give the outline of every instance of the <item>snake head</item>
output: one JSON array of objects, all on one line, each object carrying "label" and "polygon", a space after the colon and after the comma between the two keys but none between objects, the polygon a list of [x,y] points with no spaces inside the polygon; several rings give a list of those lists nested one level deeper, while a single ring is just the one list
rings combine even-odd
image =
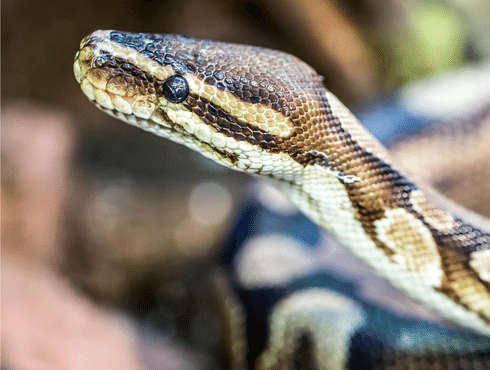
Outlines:
[{"label": "snake head", "polygon": [[104,111],[124,121],[187,146],[225,165],[250,172],[271,173],[272,165],[256,159],[265,153],[276,156],[282,152],[291,155],[301,155],[305,141],[305,125],[315,121],[319,108],[313,104],[311,97],[326,92],[320,76],[310,67],[295,57],[285,53],[257,47],[193,39],[185,36],[107,31],[96,31],[83,39],[74,62],[75,76],[86,96]]}]

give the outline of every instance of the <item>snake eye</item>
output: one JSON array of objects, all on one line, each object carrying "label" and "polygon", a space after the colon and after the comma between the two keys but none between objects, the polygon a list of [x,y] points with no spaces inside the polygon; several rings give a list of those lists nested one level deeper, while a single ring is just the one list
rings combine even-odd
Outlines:
[{"label": "snake eye", "polygon": [[179,103],[183,101],[188,97],[189,93],[189,87],[186,79],[181,76],[175,75],[165,80],[163,84],[163,92],[165,96],[170,102],[175,103]]}]

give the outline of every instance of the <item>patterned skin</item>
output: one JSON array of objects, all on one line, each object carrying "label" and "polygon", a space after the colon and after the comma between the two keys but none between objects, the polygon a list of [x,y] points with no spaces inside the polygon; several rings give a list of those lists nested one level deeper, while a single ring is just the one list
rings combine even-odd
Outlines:
[{"label": "patterned skin", "polygon": [[83,39],[74,64],[75,75],[85,95],[104,111],[126,122],[189,147],[225,166],[265,177],[276,186],[311,219],[329,231],[343,244],[396,287],[444,317],[477,333],[490,336],[490,233],[485,224],[473,226],[427,199],[426,194],[394,168],[386,151],[364,128],[344,105],[324,87],[321,77],[312,68],[293,56],[280,52],[256,47],[199,40],[176,35],[136,34],[111,31],[97,31]]}]

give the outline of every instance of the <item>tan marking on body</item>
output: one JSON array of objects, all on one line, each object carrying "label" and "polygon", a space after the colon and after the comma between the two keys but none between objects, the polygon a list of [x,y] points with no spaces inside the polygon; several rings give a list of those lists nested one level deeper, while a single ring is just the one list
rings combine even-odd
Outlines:
[{"label": "tan marking on body", "polygon": [[347,363],[350,337],[365,322],[365,315],[360,306],[350,299],[335,292],[317,288],[312,288],[292,294],[275,305],[269,317],[269,335],[266,346],[256,362],[257,368],[261,370],[276,369],[287,369],[294,368],[296,353],[299,349],[301,336],[307,337],[312,347],[311,352],[313,358],[309,358],[309,364],[314,364],[314,368],[319,370],[336,369],[343,369]]},{"label": "tan marking on body", "polygon": [[441,290],[454,299],[480,315],[489,325],[490,322],[490,292],[486,283],[481,281],[477,272],[469,268],[465,258],[457,253],[449,249],[441,249],[442,258],[445,264],[445,277],[441,286]]},{"label": "tan marking on body", "polygon": [[414,210],[418,213],[423,216],[426,221],[434,228],[441,232],[448,232],[453,229],[455,220],[452,216],[444,212],[440,209],[427,200],[423,193],[419,190],[415,190],[410,193],[410,201]]},{"label": "tan marking on body", "polygon": [[469,263],[472,268],[477,272],[480,278],[484,281],[490,283],[490,250],[481,250],[483,251],[478,251],[471,253],[470,257],[470,261]]},{"label": "tan marking on body", "polygon": [[385,218],[375,221],[376,230],[378,239],[395,252],[391,257],[403,270],[414,272],[422,278],[428,285],[435,287],[440,287],[444,273],[442,269],[441,260],[437,246],[430,232],[422,222],[411,214],[401,208],[398,208],[385,211]]}]

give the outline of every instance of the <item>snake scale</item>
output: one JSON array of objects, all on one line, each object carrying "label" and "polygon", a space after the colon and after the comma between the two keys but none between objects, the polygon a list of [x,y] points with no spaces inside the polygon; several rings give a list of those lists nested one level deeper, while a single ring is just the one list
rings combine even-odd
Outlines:
[{"label": "snake scale", "polygon": [[[309,218],[325,229],[395,287],[446,319],[482,337],[490,337],[490,230],[487,220],[465,221],[464,215],[449,212],[444,200],[438,203],[401,173],[391,161],[388,153],[354,116],[322,83],[322,78],[311,67],[292,55],[264,48],[194,39],[187,36],[97,31],[83,39],[75,59],[74,72],[84,94],[102,110],[117,118],[155,134],[186,146],[227,167],[257,175],[273,183]],[[261,356],[251,367],[264,368],[343,368],[345,360],[328,366],[321,349],[329,344],[318,336],[307,366],[290,365],[288,348],[300,348],[302,335],[294,337],[295,331],[316,330],[306,315],[288,315],[292,306],[296,311],[322,305],[321,296],[307,294],[303,299],[279,306],[269,318],[268,343]],[[284,340],[286,333],[293,339]]]}]

